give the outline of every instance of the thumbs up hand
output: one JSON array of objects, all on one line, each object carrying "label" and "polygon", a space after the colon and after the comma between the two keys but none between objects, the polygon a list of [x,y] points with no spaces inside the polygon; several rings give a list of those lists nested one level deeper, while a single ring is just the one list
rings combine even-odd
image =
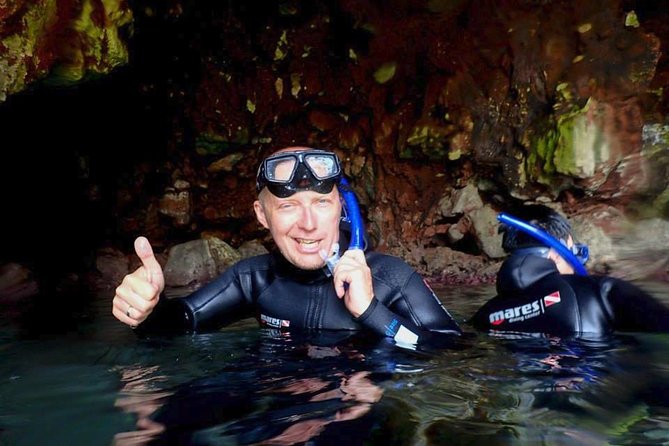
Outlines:
[{"label": "thumbs up hand", "polygon": [[156,259],[149,241],[144,237],[138,237],[134,244],[136,255],[142,260],[142,265],[132,273],[125,276],[122,282],[116,290],[112,305],[112,313],[117,319],[126,324],[135,327],[145,320],[158,302],[160,295],[164,288],[164,275],[160,265]]},{"label": "thumbs up hand", "polygon": [[142,262],[142,266],[136,271],[143,270],[146,280],[155,286],[159,293],[163,291],[164,287],[164,277],[162,268],[155,257],[153,250],[148,240],[144,237],[138,237],[135,241],[134,245],[136,254]]}]

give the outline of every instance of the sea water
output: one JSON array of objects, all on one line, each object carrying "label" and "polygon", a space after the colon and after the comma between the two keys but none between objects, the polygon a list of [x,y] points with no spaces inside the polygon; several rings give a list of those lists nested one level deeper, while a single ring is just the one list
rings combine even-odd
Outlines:
[{"label": "sea water", "polygon": [[[543,337],[500,337],[476,332],[464,322],[495,291],[491,286],[438,289],[439,296],[466,333],[443,347],[413,351],[400,348],[367,333],[291,333],[259,328],[254,320],[245,320],[216,333],[141,337],[111,317],[111,293],[103,293],[73,313],[59,314],[53,302],[48,309],[4,320],[0,328],[0,445],[100,445],[177,444],[210,445],[264,444],[354,445],[361,444],[406,445],[668,444],[669,436],[669,334],[626,333],[599,339],[575,339]],[[669,301],[666,284],[647,284],[662,300]]]}]

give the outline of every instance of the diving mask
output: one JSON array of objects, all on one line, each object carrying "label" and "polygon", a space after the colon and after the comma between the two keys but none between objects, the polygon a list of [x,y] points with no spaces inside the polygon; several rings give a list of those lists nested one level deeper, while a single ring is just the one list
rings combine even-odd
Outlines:
[{"label": "diving mask", "polygon": [[266,186],[272,194],[280,198],[286,198],[300,191],[309,190],[324,194],[329,193],[338,182],[342,175],[340,160],[335,153],[314,149],[280,152],[265,159],[261,164],[257,173],[256,186],[259,192]]}]

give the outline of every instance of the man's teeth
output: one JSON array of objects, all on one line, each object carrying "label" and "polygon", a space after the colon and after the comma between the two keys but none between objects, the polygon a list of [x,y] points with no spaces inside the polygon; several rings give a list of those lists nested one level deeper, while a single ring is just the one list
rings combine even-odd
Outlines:
[{"label": "man's teeth", "polygon": [[298,239],[298,242],[303,245],[312,245],[317,243],[317,240],[312,240]]}]

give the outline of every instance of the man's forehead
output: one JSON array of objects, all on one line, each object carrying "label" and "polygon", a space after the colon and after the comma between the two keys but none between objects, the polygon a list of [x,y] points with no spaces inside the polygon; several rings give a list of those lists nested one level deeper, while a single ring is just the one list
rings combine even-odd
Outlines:
[{"label": "man's forehead", "polygon": [[330,197],[339,198],[339,191],[337,187],[333,187],[331,191],[327,193],[323,193],[315,191],[309,190],[300,190],[296,192],[288,197],[281,198],[276,196],[270,192],[266,189],[262,190],[259,196],[276,202],[281,202],[286,201],[293,200],[297,198],[314,199],[321,197]]}]

